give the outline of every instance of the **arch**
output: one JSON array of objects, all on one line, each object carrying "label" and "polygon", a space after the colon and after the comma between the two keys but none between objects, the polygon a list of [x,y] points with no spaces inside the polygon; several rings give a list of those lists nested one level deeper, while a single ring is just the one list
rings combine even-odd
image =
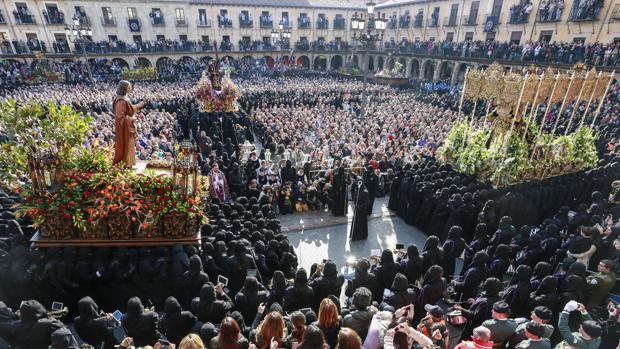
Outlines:
[{"label": "arch", "polygon": [[368,59],[368,71],[373,72],[375,67],[374,60],[374,56],[369,56]]},{"label": "arch", "polygon": [[135,67],[140,68],[151,67],[152,65],[151,61],[147,58],[143,57],[138,57],[135,62]]},{"label": "arch", "polygon": [[263,59],[265,63],[265,64],[269,69],[273,69],[275,63],[274,59],[270,56],[264,56]]},{"label": "arch", "polygon": [[227,55],[220,59],[220,62],[224,63],[227,62],[229,64],[234,64],[235,60],[235,58],[229,55]]},{"label": "arch", "polygon": [[379,56],[377,64],[377,70],[379,70],[379,71],[384,69],[384,58],[383,56]]},{"label": "arch", "polygon": [[24,64],[26,62],[21,62],[15,59],[5,59],[5,61],[6,61],[13,64],[20,65]]},{"label": "arch", "polygon": [[282,63],[286,66],[290,66],[291,62],[290,61],[290,57],[288,55],[284,55],[282,58]]},{"label": "arch", "polygon": [[423,64],[423,79],[426,80],[433,80],[434,76],[435,69],[435,65],[434,61],[429,59],[430,60],[426,60]]},{"label": "arch", "polygon": [[[74,63],[74,60],[73,59],[65,58],[66,59],[62,59],[62,63]],[[11,61],[10,59],[9,61]]]},{"label": "arch", "polygon": [[450,61],[444,61],[439,64],[438,70],[439,68],[439,79],[441,80],[446,79],[450,79],[451,77],[452,72],[453,68],[453,63]]},{"label": "arch", "polygon": [[209,56],[203,56],[205,57],[201,57],[200,59],[203,63],[208,64],[212,59],[213,61],[213,58]]},{"label": "arch", "polygon": [[359,60],[357,56],[358,55],[353,55],[352,62],[354,67],[359,67]]},{"label": "arch", "polygon": [[170,58],[166,56],[165,56],[157,59],[156,63],[156,67],[158,71],[162,69],[164,67],[174,61]]},{"label": "arch", "polygon": [[188,62],[190,62],[195,63],[195,59],[189,56],[184,56],[179,59],[179,63]]},{"label": "arch", "polygon": [[407,62],[406,58],[402,57],[401,57],[396,61],[402,65],[404,73],[405,71],[406,73]]},{"label": "arch", "polygon": [[339,70],[343,65],[343,59],[341,55],[336,55],[332,57],[331,60],[330,66],[332,70]]},{"label": "arch", "polygon": [[420,64],[418,60],[416,59],[412,59],[411,64],[409,77],[413,77],[418,78],[420,74]]},{"label": "arch", "polygon": [[313,70],[321,70],[325,71],[327,68],[327,60],[325,56],[324,55],[320,55],[314,58]]},{"label": "arch", "polygon": [[303,67],[305,69],[310,69],[310,59],[306,56],[301,56],[297,58],[296,65],[299,66]]},{"label": "arch", "polygon": [[116,63],[120,68],[125,68],[129,69],[129,65],[127,61],[121,58],[116,58],[112,59],[112,62]]},{"label": "arch", "polygon": [[457,80],[454,82],[460,82],[464,81],[465,71],[466,73],[468,66],[469,68],[468,64],[464,63],[460,63],[457,67],[456,75],[455,79]]}]

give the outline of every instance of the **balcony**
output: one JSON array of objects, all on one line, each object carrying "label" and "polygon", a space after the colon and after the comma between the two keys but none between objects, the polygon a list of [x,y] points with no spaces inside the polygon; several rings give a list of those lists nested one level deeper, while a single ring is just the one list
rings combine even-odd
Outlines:
[{"label": "balcony", "polygon": [[[411,23],[411,17],[409,16],[401,16],[399,20],[399,28],[409,28],[409,27]],[[420,20],[420,27],[422,26],[423,22],[423,20]]]},{"label": "balcony", "polygon": [[429,27],[439,27],[439,17],[437,14],[436,16],[432,16],[426,20],[426,26]]},{"label": "balcony", "polygon": [[103,17],[100,17],[101,23],[103,27],[116,27],[117,25],[115,18],[111,17],[107,18]]},{"label": "balcony", "polygon": [[387,28],[393,30],[397,28],[397,22],[396,17],[390,17],[388,21]]},{"label": "balcony", "polygon": [[240,28],[253,28],[253,20],[249,19],[246,19],[246,17],[240,15],[239,18],[239,22]]},{"label": "balcony", "polygon": [[208,19],[204,18],[199,18],[197,21],[197,26],[200,27],[211,27],[212,23]]},{"label": "balcony", "polygon": [[587,4],[582,8],[578,7],[579,2],[575,2],[570,14],[569,19],[571,21],[594,21],[598,20],[599,14],[604,4],[604,0],[596,0],[591,4]]},{"label": "balcony", "polygon": [[476,15],[472,15],[464,16],[463,19],[462,25],[465,26],[474,26],[478,24],[477,21],[477,17],[479,17],[475,14]]},{"label": "balcony", "polygon": [[452,16],[450,17],[444,17],[444,20],[443,25],[447,27],[453,27],[458,26],[458,21],[457,16]]},{"label": "balcony", "polygon": [[417,15],[414,20],[413,25],[414,28],[422,28],[424,24],[424,22],[423,15]]},{"label": "balcony", "polygon": [[79,20],[80,25],[83,25],[87,26],[91,25],[91,22],[90,17],[87,16],[82,14],[82,15],[75,14],[76,17],[80,19]]},{"label": "balcony", "polygon": [[232,20],[218,15],[218,27],[221,28],[231,28],[233,27]]},{"label": "balcony", "polygon": [[540,7],[538,12],[536,20],[538,22],[558,22],[561,20],[562,12],[563,14],[563,9],[557,8],[549,8],[548,6],[544,8]]},{"label": "balcony", "polygon": [[42,13],[43,17],[48,25],[64,25],[65,23],[65,18],[64,13],[56,9],[57,10],[43,10]]},{"label": "balcony", "polygon": [[165,27],[165,23],[164,16],[161,14],[158,15],[154,13],[149,13],[150,21],[153,27]]},{"label": "balcony", "polygon": [[344,30],[345,28],[345,19],[343,18],[337,18],[333,20],[334,24],[334,29],[337,30]]},{"label": "balcony", "polygon": [[292,25],[288,19],[280,21],[280,23],[283,27],[285,29],[292,29]]},{"label": "balcony", "polygon": [[176,27],[187,27],[188,25],[187,17],[183,17],[181,18],[175,18],[175,23]]},{"label": "balcony", "polygon": [[0,26],[1,24],[5,24],[7,23],[5,17],[4,18],[4,14],[0,9]]},{"label": "balcony", "polygon": [[14,12],[13,10],[13,14],[18,25],[19,24],[36,24],[36,21],[34,16],[27,10],[23,11],[19,11],[15,10]]},{"label": "balcony", "polygon": [[329,25],[328,24],[328,20],[325,18],[317,20],[317,29],[321,29],[324,30],[328,29]]},{"label": "balcony", "polygon": [[260,20],[260,28],[265,29],[269,29],[273,28],[273,20],[268,18],[269,17],[261,17]]},{"label": "balcony", "polygon": [[311,29],[311,22],[308,17],[302,17],[298,18],[298,29]]}]

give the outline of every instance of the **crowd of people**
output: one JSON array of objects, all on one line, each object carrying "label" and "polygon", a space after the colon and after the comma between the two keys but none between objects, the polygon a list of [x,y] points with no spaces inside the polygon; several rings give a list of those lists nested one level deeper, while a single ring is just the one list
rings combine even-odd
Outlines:
[{"label": "crowd of people", "polygon": [[[366,104],[362,99],[363,82],[322,76],[240,79],[239,113],[210,115],[201,111],[193,96],[193,80],[136,83],[130,98],[145,102],[145,108],[137,114],[137,156],[144,161],[171,158],[173,145],[182,138],[192,138],[198,145],[202,172],[211,178],[210,203],[205,208],[210,223],[201,228],[201,245],[146,248],[30,248],[28,243],[34,231],[27,217],[15,217],[12,206],[21,199],[14,193],[0,193],[0,300],[0,337],[17,349],[77,348],[79,342],[106,348],[176,345],[180,348],[388,348],[543,348],[616,348],[620,339],[620,307],[607,301],[620,271],[620,162],[614,153],[618,144],[618,89],[615,85],[596,126],[601,138],[601,161],[593,170],[505,188],[493,188],[437,162],[433,154],[457,119],[458,89],[446,91],[402,90],[369,84]],[[327,209],[336,216],[346,215],[347,191],[353,186],[356,210],[371,213],[375,197],[389,193],[388,207],[408,223],[418,227],[429,236],[423,248],[411,245],[397,251],[389,250],[339,266],[330,260],[314,263],[309,271],[299,267],[294,249],[281,231],[277,214]],[[70,105],[94,118],[94,128],[85,141],[87,145],[112,145],[114,123],[109,104],[115,85],[105,82],[92,91],[88,86],[42,85],[2,91],[2,96],[24,104],[32,99]],[[47,312],[54,301],[69,306],[69,315]],[[361,191],[368,194],[364,205],[358,205]]]}]

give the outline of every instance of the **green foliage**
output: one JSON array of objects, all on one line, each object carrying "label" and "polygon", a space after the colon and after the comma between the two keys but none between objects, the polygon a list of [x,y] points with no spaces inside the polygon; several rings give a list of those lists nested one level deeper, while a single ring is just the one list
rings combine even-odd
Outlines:
[{"label": "green foliage", "polygon": [[155,67],[142,67],[131,70],[127,68],[123,68],[121,72],[122,79],[134,81],[141,80],[146,80],[155,79],[157,74]]},{"label": "green foliage", "polygon": [[92,148],[88,149],[84,147],[81,147],[74,152],[74,156],[69,158],[63,165],[65,171],[70,171],[86,173],[96,173],[107,172],[112,165],[111,156],[104,148]]},{"label": "green foliage", "polygon": [[58,149],[61,160],[66,163],[73,155],[75,149],[80,146],[91,127],[92,119],[82,115],[68,106],[58,106],[52,102],[42,104],[33,102],[23,105],[19,105],[13,100],[9,100],[0,104],[0,127],[6,138],[0,149],[0,181],[6,185],[13,183],[18,179],[26,175],[28,171],[28,153],[31,148],[48,148],[54,146]]}]

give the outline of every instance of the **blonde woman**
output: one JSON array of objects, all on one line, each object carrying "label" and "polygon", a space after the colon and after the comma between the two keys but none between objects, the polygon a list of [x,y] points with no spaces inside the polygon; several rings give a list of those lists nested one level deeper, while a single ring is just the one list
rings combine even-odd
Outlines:
[{"label": "blonde woman", "polygon": [[201,338],[197,335],[192,333],[184,337],[181,341],[178,347],[178,349],[205,349],[204,343],[202,342]]}]

